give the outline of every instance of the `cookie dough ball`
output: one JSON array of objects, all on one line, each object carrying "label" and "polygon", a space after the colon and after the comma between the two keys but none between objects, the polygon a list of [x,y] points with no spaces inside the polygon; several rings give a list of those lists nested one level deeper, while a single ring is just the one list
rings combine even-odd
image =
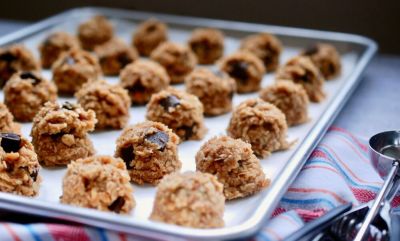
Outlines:
[{"label": "cookie dough ball", "polygon": [[55,166],[61,166],[66,165],[75,160],[93,155],[95,151],[87,133],[93,130],[97,121],[95,115],[94,111],[90,110],[86,111],[79,105],[66,102],[62,105],[52,102],[47,102],[34,118],[31,134],[32,138],[32,142],[41,164],[48,167]]},{"label": "cookie dough ball", "polygon": [[60,199],[61,203],[82,207],[90,208],[99,210],[124,214],[130,213],[135,206],[135,201],[132,195],[133,189],[129,182],[129,177],[125,165],[121,159],[117,159],[110,156],[93,156],[87,158],[79,159],[68,165],[67,171],[63,179],[63,193]]},{"label": "cookie dough ball", "polygon": [[309,119],[308,114],[308,110],[309,100],[306,92],[302,86],[294,83],[290,81],[279,81],[272,85],[265,88],[260,91],[260,98],[267,102],[271,103],[277,107],[285,114],[287,123],[290,126],[301,124],[307,122]]},{"label": "cookie dough ball", "polygon": [[242,51],[233,54],[223,59],[220,65],[220,69],[225,72],[235,80],[237,85],[237,93],[245,93],[257,91],[260,89],[263,76],[265,72],[264,66],[261,60],[251,53]]},{"label": "cookie dough ball", "polygon": [[224,226],[223,216],[225,200],[223,193],[223,185],[217,181],[217,178],[207,173],[195,172],[187,172],[185,173],[173,173],[163,178],[158,186],[153,208],[150,219],[156,221],[183,226],[195,228],[218,228]]},{"label": "cookie dough ball", "polygon": [[59,93],[66,95],[71,95],[81,88],[82,85],[87,82],[94,81],[101,77],[101,70],[97,58],[92,55],[88,52],[81,50],[74,49],[61,55],[59,59],[53,64],[53,80],[57,86]]},{"label": "cookie dough ball", "polygon": [[224,37],[221,31],[211,28],[200,28],[194,30],[188,42],[188,44],[191,49],[195,54],[200,65],[201,64],[213,64],[217,60],[223,55],[224,47]]},{"label": "cookie dough ball", "polygon": [[78,32],[78,36],[81,45],[83,49],[89,50],[93,50],[96,45],[102,44],[110,40],[113,36],[113,26],[107,18],[103,16],[98,15],[83,23],[79,25]]},{"label": "cookie dough ball", "polygon": [[257,156],[264,157],[268,156],[272,152],[286,149],[291,145],[286,141],[287,125],[284,113],[275,106],[258,98],[253,99],[249,99],[241,103],[233,112],[227,131],[229,136],[233,138],[239,138],[246,142],[250,143],[254,152]]},{"label": "cookie dough ball", "polygon": [[152,18],[147,20],[140,24],[135,32],[134,32],[132,40],[132,45],[135,46],[141,56],[149,56],[154,49],[159,45],[164,42],[168,40],[167,31],[167,25],[163,23],[156,19]]},{"label": "cookie dough ball", "polygon": [[332,79],[336,77],[340,74],[341,70],[341,62],[339,53],[333,45],[327,44],[319,43],[308,49],[303,52],[302,55],[310,57],[312,61],[320,71],[324,77],[324,78],[328,80]]},{"label": "cookie dough ball", "polygon": [[37,196],[39,189],[39,185],[41,181],[41,177],[39,175],[40,166],[33,146],[28,140],[14,133],[0,133],[0,191],[26,196]]},{"label": "cookie dough ball", "polygon": [[54,83],[47,80],[37,72],[19,72],[14,74],[4,87],[4,95],[5,103],[10,109],[16,120],[24,122],[32,121],[37,112],[41,109],[46,102],[51,101],[55,101],[57,98],[57,89]]},{"label": "cookie dough ball", "polygon": [[213,116],[223,114],[231,111],[232,107],[232,100],[234,93],[236,89],[236,84],[234,80],[227,75],[221,72],[215,74],[209,70],[205,68],[199,68],[190,73],[185,80],[186,90],[189,93],[197,96],[202,103],[204,107],[204,114],[206,115]]},{"label": "cookie dough ball", "polygon": [[196,154],[196,170],[199,171],[215,175],[224,186],[224,195],[227,200],[249,196],[260,191],[270,184],[270,180],[266,178],[259,161],[251,149],[251,145],[239,139],[234,139],[227,136],[221,136],[219,137],[215,137],[206,142]]},{"label": "cookie dough ball", "polygon": [[313,63],[309,57],[303,56],[298,56],[291,59],[283,66],[278,70],[275,77],[277,81],[284,80],[290,80],[294,82],[303,86],[306,91],[310,101],[315,102],[320,102],[325,99],[325,94],[323,90],[324,79],[317,67]]},{"label": "cookie dough ball", "polygon": [[275,71],[279,64],[279,60],[282,49],[282,45],[278,38],[273,35],[266,33],[258,33],[260,34],[251,35],[245,38],[242,42],[240,48],[241,50],[248,51],[252,53],[262,60],[265,67],[268,72]]},{"label": "cookie dough ball", "polygon": [[96,129],[121,129],[125,127],[129,119],[129,110],[131,103],[127,91],[119,85],[108,84],[104,79],[100,81],[92,82],[84,84],[80,90],[75,95],[80,105],[86,110],[93,110],[96,114],[97,122]]},{"label": "cookie dough ball", "polygon": [[73,36],[65,32],[55,32],[50,35],[39,45],[39,49],[41,62],[43,68],[50,68],[54,62],[58,59],[62,53],[76,48],[80,48],[79,43],[75,36]]},{"label": "cookie dough ball", "polygon": [[147,111],[146,116],[148,120],[160,122],[166,125],[170,128],[180,137],[181,141],[192,140],[199,140],[203,138],[207,131],[206,127],[204,126],[203,105],[196,96],[187,93],[173,88],[168,88],[152,96],[147,106]]},{"label": "cookie dough ball", "polygon": [[122,40],[118,38],[113,38],[113,39],[103,44],[96,46],[94,50],[99,60],[100,65],[102,70],[105,75],[118,75],[123,68],[130,63],[138,59],[138,54],[135,49],[129,46]]},{"label": "cookie dough ball", "polygon": [[7,133],[5,132],[18,133],[19,135],[20,131],[20,125],[14,122],[14,118],[13,116],[7,107],[4,103],[0,102],[0,133],[2,132]]},{"label": "cookie dough ball", "polygon": [[170,42],[164,42],[157,47],[151,54],[151,59],[161,64],[166,70],[173,84],[179,83],[183,82],[185,77],[193,70],[197,63],[196,57],[192,51],[186,46]]},{"label": "cookie dough ball", "polygon": [[179,144],[179,137],[170,129],[162,123],[149,121],[146,121],[126,128],[117,140],[117,144],[115,156],[123,159],[126,165],[132,181],[138,184],[151,183],[149,184],[156,185],[166,175],[175,171],[179,171],[181,167],[181,163],[178,157],[177,145]]},{"label": "cookie dough ball", "polygon": [[138,60],[131,64],[130,64],[123,69],[120,74],[120,83],[124,88],[128,90],[133,105],[141,105],[147,103],[152,95],[168,87],[170,82],[170,78],[165,70],[161,65],[156,62],[147,60]]},{"label": "cookie dough ball", "polygon": [[19,71],[35,71],[40,70],[40,66],[34,57],[31,51],[22,45],[10,45],[12,46],[4,47],[0,48],[0,87],[1,89],[13,74]]}]

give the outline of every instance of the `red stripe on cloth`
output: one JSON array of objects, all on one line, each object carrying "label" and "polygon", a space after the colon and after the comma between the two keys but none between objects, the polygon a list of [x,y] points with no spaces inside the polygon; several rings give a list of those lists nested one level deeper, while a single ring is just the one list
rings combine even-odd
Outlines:
[{"label": "red stripe on cloth", "polygon": [[281,207],[279,207],[275,209],[271,216],[271,217],[275,217],[287,211],[287,210]]},{"label": "red stripe on cloth", "polygon": [[118,235],[121,241],[127,241],[126,235],[122,233],[119,233]]},{"label": "red stripe on cloth", "polygon": [[322,193],[327,194],[331,196],[337,201],[343,204],[347,203],[348,202],[335,193],[331,191],[325,189],[319,188],[289,188],[288,191],[291,192],[309,193]]},{"label": "red stripe on cloth", "polygon": [[[340,138],[336,138],[336,140],[340,141],[346,144],[346,146],[350,147],[354,153],[356,153],[359,158],[365,163],[367,164],[371,164],[370,160],[366,158],[365,157],[362,153],[360,153],[359,149],[355,148],[355,146],[350,142],[346,139],[341,136]],[[363,151],[365,151],[364,149]]]},{"label": "red stripe on cloth", "polygon": [[87,235],[84,228],[81,226],[73,226],[57,224],[46,224],[47,227],[54,240],[59,241],[90,241],[90,239]]},{"label": "red stripe on cloth", "polygon": [[337,174],[341,177],[342,177],[340,173],[335,169],[330,167],[321,166],[317,165],[311,165],[313,166],[309,165],[311,166],[306,166],[301,170],[314,169],[325,169],[333,172]]},{"label": "red stripe on cloth", "polygon": [[3,224],[4,228],[8,231],[12,238],[16,241],[21,241],[21,240],[15,232],[11,227],[9,224]]},{"label": "red stripe on cloth", "polygon": [[352,134],[346,130],[338,127],[333,126],[329,128],[329,131],[335,131],[343,133],[348,136],[362,149],[366,152],[368,151],[368,147],[358,140],[358,138],[357,138]]},{"label": "red stripe on cloth", "polygon": [[323,209],[306,210],[302,209],[295,209],[296,213],[306,222],[308,222],[320,217],[321,216],[326,213],[327,210]]},{"label": "red stripe on cloth", "polygon": [[346,163],[346,162],[343,161],[332,148],[324,144],[321,144],[319,145],[325,148],[334,156],[336,160],[340,162],[340,163],[346,170],[352,176],[358,181],[361,183],[370,184],[378,185],[382,185],[382,183],[380,182],[372,182],[364,180],[357,176]]}]

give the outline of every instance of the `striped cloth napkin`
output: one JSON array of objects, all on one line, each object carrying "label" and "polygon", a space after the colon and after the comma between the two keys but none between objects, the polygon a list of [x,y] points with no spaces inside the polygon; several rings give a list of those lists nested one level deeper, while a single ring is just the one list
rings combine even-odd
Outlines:
[{"label": "striped cloth napkin", "polygon": [[[315,219],[336,206],[350,202],[356,205],[367,202],[373,199],[383,182],[382,180],[369,163],[366,141],[358,139],[345,130],[335,127],[331,127],[308,161],[295,181],[282,199],[272,218],[260,232],[251,240],[282,240],[291,233],[300,228],[308,221]],[[72,241],[143,240],[143,237],[136,237],[92,227],[78,226],[71,226],[60,224],[37,223],[30,224],[0,223],[0,240],[21,241],[29,240],[38,241],[43,240]],[[393,206],[399,206],[400,199],[398,195],[393,202]]]}]

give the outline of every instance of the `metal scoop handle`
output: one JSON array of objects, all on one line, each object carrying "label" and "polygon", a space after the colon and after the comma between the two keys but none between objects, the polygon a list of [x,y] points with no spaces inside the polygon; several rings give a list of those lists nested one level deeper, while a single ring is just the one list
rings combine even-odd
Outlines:
[{"label": "metal scoop handle", "polygon": [[362,241],[367,237],[369,227],[371,223],[374,219],[380,210],[384,202],[391,202],[396,193],[398,187],[400,183],[399,181],[400,179],[396,177],[398,172],[400,163],[397,159],[396,161],[394,161],[389,173],[381,189],[373,203],[364,220],[362,225],[359,230],[356,237],[355,237],[354,241]]}]

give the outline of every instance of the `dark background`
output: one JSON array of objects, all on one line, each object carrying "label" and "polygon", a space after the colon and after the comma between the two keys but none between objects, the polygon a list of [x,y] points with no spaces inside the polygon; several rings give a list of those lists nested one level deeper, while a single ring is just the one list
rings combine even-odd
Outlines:
[{"label": "dark background", "polygon": [[1,18],[28,21],[35,21],[68,9],[81,6],[105,6],[128,9],[185,15],[263,23],[326,30],[354,33],[367,36],[377,41],[380,47],[380,51],[384,53],[400,54],[400,0],[388,0],[384,1],[368,0],[361,1],[355,0],[340,1],[330,0],[276,0],[272,1],[266,0],[204,0],[200,1],[182,0],[68,0],[61,1],[53,0],[28,1],[17,0],[0,0]]}]

